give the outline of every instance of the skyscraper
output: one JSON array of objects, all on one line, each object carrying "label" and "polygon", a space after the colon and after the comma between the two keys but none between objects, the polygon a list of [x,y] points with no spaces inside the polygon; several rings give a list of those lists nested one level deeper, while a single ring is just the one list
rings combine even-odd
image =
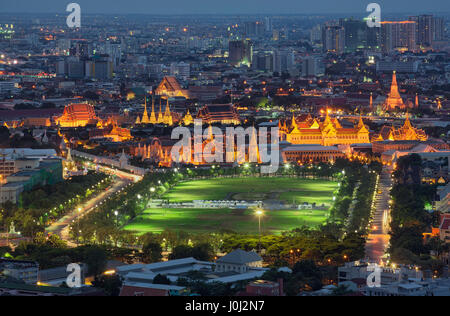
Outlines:
[{"label": "skyscraper", "polygon": [[256,70],[262,71],[273,72],[274,66],[273,52],[269,51],[262,51],[260,52],[259,52],[253,56],[253,62],[252,67]]},{"label": "skyscraper", "polygon": [[445,23],[443,17],[436,17],[432,15],[422,15],[418,16],[411,16],[408,20],[416,22],[416,40],[417,44],[422,48],[428,48],[433,47],[433,42],[437,41],[441,41],[445,40]]},{"label": "skyscraper", "polygon": [[280,74],[282,73],[291,71],[294,67],[295,61],[294,57],[294,53],[292,50],[288,49],[280,49],[274,51],[273,59],[274,61],[273,62],[274,72],[278,72]]},{"label": "skyscraper", "polygon": [[302,68],[302,75],[303,77],[316,76],[324,75],[324,66],[322,62],[319,57],[315,56],[309,56],[303,59]]},{"label": "skyscraper", "polygon": [[324,52],[333,52],[337,54],[343,54],[345,47],[345,29],[341,26],[324,26],[322,30],[322,36],[323,48]]},{"label": "skyscraper", "polygon": [[445,25],[444,18],[440,17],[434,17],[433,41],[441,41],[445,40]]},{"label": "skyscraper", "polygon": [[253,43],[249,40],[240,40],[236,41],[229,41],[229,63],[234,66],[238,67],[242,65],[251,66],[252,62],[253,48]]},{"label": "skyscraper", "polygon": [[390,53],[396,50],[407,51],[414,51],[417,49],[416,40],[416,22],[412,21],[403,21],[395,22],[388,21],[382,22],[381,33],[381,42],[382,48],[384,53]]},{"label": "skyscraper", "polygon": [[339,24],[345,29],[345,52],[353,52],[358,50],[369,49],[376,49],[379,45],[379,28],[369,28],[366,22],[362,20],[348,19],[341,19]]}]

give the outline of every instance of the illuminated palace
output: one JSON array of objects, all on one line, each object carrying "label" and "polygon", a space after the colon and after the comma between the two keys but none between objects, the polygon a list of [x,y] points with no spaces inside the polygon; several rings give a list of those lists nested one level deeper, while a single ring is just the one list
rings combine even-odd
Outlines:
[{"label": "illuminated palace", "polygon": [[[120,127],[116,119],[109,117],[107,121],[99,121],[97,125],[98,130],[94,132],[96,132],[97,136],[101,135],[103,137],[110,138],[115,142],[119,142],[131,140],[132,138],[130,129],[126,128]],[[90,137],[94,136],[90,134]]]},{"label": "illuminated palace", "polygon": [[322,123],[309,115],[299,123],[294,115],[289,125],[286,120],[283,122],[279,121],[280,137],[282,141],[286,141],[292,144],[316,144],[324,146],[328,146],[345,144],[366,143],[370,143],[369,133],[368,129],[360,118],[359,123],[351,128],[343,128],[340,123],[336,118],[331,119],[327,110],[326,119]]},{"label": "illuminated palace", "polygon": [[379,133],[375,135],[372,140],[373,142],[380,141],[406,141],[404,140],[413,141],[426,141],[428,138],[424,130],[415,128],[412,125],[409,118],[409,114],[407,113],[405,122],[403,126],[399,128],[395,128],[394,126],[383,126]]},{"label": "illuminated palace", "polygon": [[170,108],[169,101],[167,98],[167,102],[164,113],[162,110],[162,105],[160,101],[158,116],[155,111],[154,98],[152,101],[152,110],[150,116],[148,115],[147,104],[147,98],[145,98],[144,111],[144,112],[141,119],[138,115],[136,120],[136,124],[165,124],[170,126],[174,125],[173,118]]},{"label": "illuminated palace", "polygon": [[[195,147],[195,138],[191,138],[191,153],[181,150],[178,154],[182,159],[182,163],[197,165],[204,165],[213,162],[216,158],[223,162],[233,163],[234,162],[241,164],[247,162],[261,162],[260,152],[255,131],[249,137],[249,143],[245,145],[242,149],[238,147],[236,141],[232,151],[227,151],[227,140],[226,135],[217,135],[213,133],[212,126],[209,126],[208,130],[205,134],[199,142],[202,148],[201,152],[196,152]],[[133,146],[130,150],[131,154],[144,160],[149,160],[162,167],[171,167],[174,162],[171,155],[173,147],[178,141],[167,138],[158,138],[154,137],[150,142],[142,143]]]},{"label": "illuminated palace", "polygon": [[175,97],[184,97],[187,99],[189,98],[189,94],[188,90],[182,88],[178,82],[175,77],[167,76],[166,76],[155,90],[155,94],[160,96]]},{"label": "illuminated palace", "polygon": [[89,124],[97,124],[98,120],[93,106],[89,104],[70,104],[65,107],[63,114],[59,117],[55,119],[57,125],[64,127],[83,127]]}]

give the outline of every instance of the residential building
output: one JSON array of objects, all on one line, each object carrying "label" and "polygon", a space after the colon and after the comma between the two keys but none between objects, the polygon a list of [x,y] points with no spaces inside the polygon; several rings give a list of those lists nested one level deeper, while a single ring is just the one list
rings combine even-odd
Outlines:
[{"label": "residential building", "polygon": [[338,54],[344,53],[345,47],[345,31],[344,27],[340,26],[324,26],[322,29],[322,38],[323,48],[324,52],[332,52]]}]

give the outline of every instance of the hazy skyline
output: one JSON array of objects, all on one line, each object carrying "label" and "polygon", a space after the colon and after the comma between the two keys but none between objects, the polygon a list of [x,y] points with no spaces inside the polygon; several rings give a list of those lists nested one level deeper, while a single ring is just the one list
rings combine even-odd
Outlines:
[{"label": "hazy skyline", "polygon": [[45,13],[65,13],[66,5],[72,2],[80,3],[83,13],[125,14],[129,13],[150,14],[306,14],[310,13],[321,14],[346,13],[366,14],[365,9],[370,2],[378,2],[382,7],[382,12],[389,13],[407,13],[450,12],[450,0],[444,0],[371,0],[319,0],[315,1],[305,0],[227,0],[220,1],[208,0],[175,0],[167,1],[145,0],[112,1],[104,0],[41,0],[37,1],[27,0],[12,0],[4,2],[0,8],[0,12]]}]

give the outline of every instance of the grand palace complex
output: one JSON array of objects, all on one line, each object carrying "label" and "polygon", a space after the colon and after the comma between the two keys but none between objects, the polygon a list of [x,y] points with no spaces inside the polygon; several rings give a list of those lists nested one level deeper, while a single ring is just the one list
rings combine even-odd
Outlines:
[{"label": "grand palace complex", "polygon": [[[178,140],[172,140],[169,134],[153,136],[145,139],[133,137],[132,130],[145,129],[152,126],[174,127],[179,126],[193,126],[195,119],[201,119],[205,128],[211,129],[211,125],[238,126],[244,123],[237,110],[232,104],[207,104],[198,108],[197,114],[192,114],[188,109],[175,111],[171,109],[170,98],[187,97],[187,92],[181,88],[174,78],[165,77],[151,99],[151,111],[148,106],[145,96],[142,114],[103,117],[103,119],[98,116],[93,105],[81,103],[67,105],[61,115],[54,116],[45,126],[53,125],[63,129],[82,127],[89,129],[89,139],[108,139],[113,142],[125,142],[126,146],[125,150],[132,156],[164,166],[172,166],[171,149]],[[324,115],[316,117],[310,114],[294,115],[280,118],[272,127],[278,125],[280,146],[284,160],[302,163],[309,161],[331,161],[352,153],[350,147],[355,144],[380,148],[376,143],[389,143],[389,149],[402,149],[401,145],[395,146],[399,142],[405,141],[426,142],[428,138],[424,131],[413,126],[407,113],[403,126],[386,125],[377,131],[372,131],[364,122],[362,116],[355,120],[342,118],[332,114],[332,109],[322,108]],[[202,147],[214,147],[213,154],[221,153],[225,157],[234,156],[238,163],[248,161],[253,151],[259,160],[259,153],[256,136],[247,135],[248,145],[243,153],[236,148],[234,152],[226,152],[224,139],[220,139],[209,133],[202,140]],[[390,92],[385,102],[385,109],[390,110],[406,109],[398,90],[397,78],[394,71]],[[186,163],[205,164],[207,159],[191,156],[184,159]],[[154,102],[159,99],[158,109]]]}]

